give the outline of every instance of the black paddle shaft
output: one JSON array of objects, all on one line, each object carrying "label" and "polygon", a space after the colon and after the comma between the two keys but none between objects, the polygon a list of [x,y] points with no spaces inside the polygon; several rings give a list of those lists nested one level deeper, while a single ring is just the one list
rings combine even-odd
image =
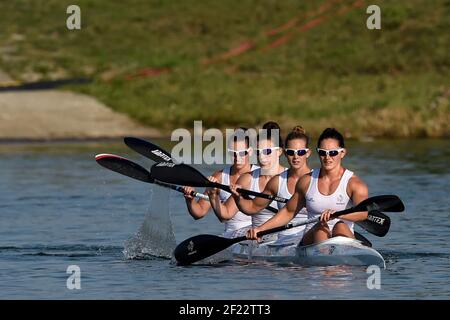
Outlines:
[{"label": "black paddle shaft", "polygon": [[[281,197],[263,193],[257,192],[251,190],[239,188],[237,188],[236,191],[244,195],[259,197],[278,202],[287,203],[288,199]],[[231,193],[231,189],[228,185],[224,185],[219,183],[215,183],[208,180],[208,186],[206,187],[215,187]]]},{"label": "black paddle shaft", "polygon": [[[171,162],[161,162],[153,165],[151,169],[152,176],[156,179],[168,183],[197,187],[209,187],[218,188],[228,192],[231,192],[230,186],[209,181],[203,174],[196,169],[186,164],[175,164]],[[268,199],[274,201],[286,203],[288,199],[272,195],[257,192],[245,189],[238,188],[237,191],[243,194]]]}]

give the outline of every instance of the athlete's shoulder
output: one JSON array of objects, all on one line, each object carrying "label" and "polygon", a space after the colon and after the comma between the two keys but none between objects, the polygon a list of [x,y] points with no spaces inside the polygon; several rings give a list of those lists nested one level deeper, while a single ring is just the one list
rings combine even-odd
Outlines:
[{"label": "athlete's shoulder", "polygon": [[355,174],[354,174],[350,177],[349,182],[350,185],[357,187],[367,187],[366,183],[358,176]]},{"label": "athlete's shoulder", "polygon": [[357,193],[355,194],[364,194],[368,193],[368,187],[366,183],[359,177],[357,175],[353,174],[351,178],[349,179],[347,187],[347,193],[350,195]]},{"label": "athlete's shoulder", "polygon": [[247,172],[240,175],[240,178],[243,178],[247,179],[252,177],[252,175],[253,171],[249,171],[251,172]]},{"label": "athlete's shoulder", "polygon": [[297,182],[296,187],[297,190],[301,190],[304,194],[308,190],[312,175],[312,171],[308,173],[299,178]]},{"label": "athlete's shoulder", "polygon": [[252,172],[246,172],[248,173],[244,173],[240,175],[238,179],[238,183],[241,184],[243,182],[250,181],[252,178]]},{"label": "athlete's shoulder", "polygon": [[223,169],[215,171],[212,175],[214,177],[220,181],[222,178]]},{"label": "athlete's shoulder", "polygon": [[280,173],[280,174],[274,176],[270,179],[266,185],[265,189],[269,191],[271,192],[269,193],[275,194],[278,192],[279,180],[280,176],[284,173]]}]

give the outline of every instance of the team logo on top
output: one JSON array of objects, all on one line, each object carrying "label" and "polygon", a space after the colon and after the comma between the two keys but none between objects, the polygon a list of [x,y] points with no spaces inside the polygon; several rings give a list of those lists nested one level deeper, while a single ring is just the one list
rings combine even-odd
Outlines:
[{"label": "team logo on top", "polygon": [[344,197],[341,195],[340,194],[337,198],[337,200],[336,204],[338,205],[342,205],[346,204],[344,202]]}]

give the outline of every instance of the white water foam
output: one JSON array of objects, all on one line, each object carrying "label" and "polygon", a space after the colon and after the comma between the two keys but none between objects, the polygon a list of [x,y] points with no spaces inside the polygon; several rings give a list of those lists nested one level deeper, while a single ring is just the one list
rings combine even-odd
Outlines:
[{"label": "white water foam", "polygon": [[153,185],[150,208],[145,217],[144,221],[136,234],[125,242],[123,253],[126,259],[146,259],[154,257],[165,258],[171,258],[176,243],[170,216],[169,201],[170,190]]}]

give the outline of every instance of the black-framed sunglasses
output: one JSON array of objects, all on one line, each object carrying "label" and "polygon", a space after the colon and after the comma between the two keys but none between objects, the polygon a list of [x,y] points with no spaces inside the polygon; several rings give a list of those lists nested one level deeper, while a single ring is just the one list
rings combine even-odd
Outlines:
[{"label": "black-framed sunglasses", "polygon": [[286,155],[290,156],[294,156],[296,153],[298,156],[302,156],[306,154],[309,150],[308,148],[300,149],[292,149],[290,148],[285,150]]},{"label": "black-framed sunglasses", "polygon": [[319,156],[326,157],[324,156],[329,155],[330,157],[334,157],[338,155],[338,154],[344,150],[343,148],[329,150],[317,148],[317,153],[318,151]]}]

